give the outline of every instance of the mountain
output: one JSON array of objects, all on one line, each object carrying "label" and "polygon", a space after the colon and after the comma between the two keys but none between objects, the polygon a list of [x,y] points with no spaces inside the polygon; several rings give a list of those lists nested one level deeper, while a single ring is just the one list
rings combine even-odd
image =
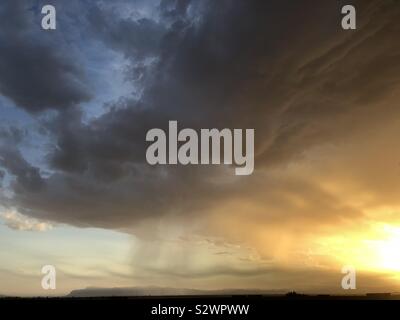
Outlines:
[{"label": "mountain", "polygon": [[276,290],[272,291],[247,289],[235,289],[213,290],[203,290],[180,288],[158,287],[133,287],[111,288],[90,288],[79,289],[71,291],[68,297],[110,297],[114,296],[118,297],[125,296],[170,296],[193,295],[264,295],[281,294],[287,292],[284,290]]}]

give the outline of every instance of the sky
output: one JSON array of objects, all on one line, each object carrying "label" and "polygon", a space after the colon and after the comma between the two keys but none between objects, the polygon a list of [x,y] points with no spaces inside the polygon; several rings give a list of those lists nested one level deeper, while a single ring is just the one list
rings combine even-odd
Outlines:
[{"label": "sky", "polygon": [[[398,145],[400,130],[400,83],[399,2],[392,0],[350,0],[357,11],[357,30],[343,30],[341,9],[348,1],[275,0],[259,1],[223,0],[116,0],[24,1],[2,0],[0,4],[0,295],[64,295],[75,289],[150,286],[202,289],[238,288],[289,291],[350,293],[341,289],[342,266],[353,266],[357,271],[357,292],[399,291],[400,287],[400,183],[400,151]],[[153,128],[167,129],[171,120],[177,120],[180,128],[255,128],[255,165],[253,175],[236,176],[232,165],[149,165],[146,161],[146,133]],[[57,269],[57,289],[49,292],[41,288],[41,267],[50,264]],[[41,7],[50,3],[57,9],[57,30],[42,30]]]}]

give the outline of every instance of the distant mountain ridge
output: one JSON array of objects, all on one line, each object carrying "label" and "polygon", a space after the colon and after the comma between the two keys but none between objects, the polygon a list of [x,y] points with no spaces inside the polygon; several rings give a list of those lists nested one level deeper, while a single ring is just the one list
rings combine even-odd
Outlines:
[{"label": "distant mountain ridge", "polygon": [[278,294],[282,294],[286,292],[285,290],[268,290],[246,289],[232,289],[210,290],[205,290],[181,288],[159,287],[127,287],[105,288],[88,287],[90,288],[79,289],[71,291],[66,297],[111,297],[134,296],[168,296],[201,295],[247,295]]}]

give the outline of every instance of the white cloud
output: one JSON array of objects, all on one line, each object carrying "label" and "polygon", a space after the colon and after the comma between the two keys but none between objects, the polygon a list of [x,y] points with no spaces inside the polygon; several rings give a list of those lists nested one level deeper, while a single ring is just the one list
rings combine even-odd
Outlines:
[{"label": "white cloud", "polygon": [[0,212],[0,216],[4,221],[5,225],[12,229],[22,231],[34,231],[43,232],[52,229],[52,224],[34,219],[29,218],[15,211],[7,211],[3,212]]}]

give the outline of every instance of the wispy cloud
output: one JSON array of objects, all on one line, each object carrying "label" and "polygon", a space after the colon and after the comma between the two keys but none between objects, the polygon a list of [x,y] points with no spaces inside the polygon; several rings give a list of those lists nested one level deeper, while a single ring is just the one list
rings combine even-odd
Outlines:
[{"label": "wispy cloud", "polygon": [[17,212],[13,211],[8,211],[4,212],[0,212],[0,216],[4,221],[5,225],[12,229],[22,231],[35,231],[42,232],[47,231],[53,228],[53,225],[47,222],[42,221],[35,219],[29,218]]}]

